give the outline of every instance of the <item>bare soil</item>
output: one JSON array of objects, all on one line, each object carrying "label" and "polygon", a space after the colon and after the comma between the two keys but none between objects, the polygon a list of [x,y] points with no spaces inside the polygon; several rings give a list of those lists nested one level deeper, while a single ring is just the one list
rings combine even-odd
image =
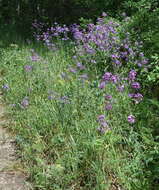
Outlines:
[{"label": "bare soil", "polygon": [[5,106],[3,105],[1,100],[2,96],[0,94],[0,190],[28,190],[30,189],[28,185],[27,185],[25,173],[24,175],[18,168],[19,161],[17,157],[14,136],[9,133],[4,127],[4,124],[5,126],[7,122],[5,118]]}]

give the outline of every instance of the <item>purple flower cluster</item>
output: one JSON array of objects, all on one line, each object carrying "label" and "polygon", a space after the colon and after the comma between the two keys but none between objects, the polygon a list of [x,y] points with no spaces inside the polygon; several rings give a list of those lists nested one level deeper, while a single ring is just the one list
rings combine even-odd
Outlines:
[{"label": "purple flower cluster", "polygon": [[112,100],[112,96],[107,94],[105,96],[105,100]]},{"label": "purple flower cluster", "polygon": [[[141,87],[139,82],[135,82],[134,80],[136,79],[137,73],[135,70],[131,70],[128,75],[128,78],[122,77],[117,76],[119,75],[114,75],[110,72],[107,72],[103,74],[102,80],[100,84],[99,88],[104,89],[105,87],[108,83],[112,83],[115,84],[116,88],[117,88],[118,92],[123,92],[126,86],[130,88],[130,90],[135,90],[135,92],[139,90],[140,88]],[[129,96],[134,102],[136,104],[137,104],[143,100],[143,95],[138,92],[136,93],[130,93]],[[108,95],[105,95],[106,104],[105,105],[105,110],[109,111],[112,110],[113,107],[111,102],[112,98],[112,96],[107,94]],[[133,123],[135,123],[135,117],[133,115],[129,115],[128,118],[128,122],[132,124]]]},{"label": "purple flower cluster", "polygon": [[143,99],[143,95],[139,93],[134,94],[132,93],[128,95],[130,96],[128,97],[132,98],[132,99],[135,103],[136,104],[140,103]]},{"label": "purple flower cluster", "polygon": [[25,71],[28,72],[32,71],[33,67],[30,65],[25,65],[24,68]]},{"label": "purple flower cluster", "polygon": [[107,111],[112,110],[112,104],[108,103],[105,105],[105,110],[109,110]]},{"label": "purple flower cluster", "polygon": [[76,65],[77,65],[77,68],[81,69],[79,70],[84,70],[85,68],[84,64],[83,66],[82,63],[78,62]]},{"label": "purple flower cluster", "polygon": [[74,67],[70,67],[68,68],[68,72],[75,74],[78,74],[78,79],[82,81],[83,82],[89,78],[87,73],[85,73],[83,72],[87,69],[86,68],[80,61],[79,63],[76,56],[73,56],[74,61],[75,59],[76,65]]},{"label": "purple flower cluster", "polygon": [[21,102],[21,107],[24,109],[28,107],[29,105],[29,98],[28,97],[24,97],[22,101]]},{"label": "purple flower cluster", "polygon": [[103,134],[110,130],[110,129],[106,120],[105,121],[105,116],[103,115],[99,115],[97,119],[98,122],[100,126],[97,128],[97,131],[101,134]]},{"label": "purple flower cluster", "polygon": [[107,72],[103,75],[103,78],[102,76],[103,81],[108,82],[117,83],[119,81],[119,77],[116,75],[111,74],[113,73]]},{"label": "purple flower cluster", "polygon": [[113,107],[112,106],[111,100],[112,102],[112,96],[108,94],[107,93],[104,97],[105,101],[106,101],[105,104],[105,110],[109,111],[112,110]]},{"label": "purple flower cluster", "polygon": [[[77,45],[77,56],[91,63],[92,61],[90,60],[94,60],[93,62],[97,63],[99,61],[98,58],[97,54],[100,53],[100,55],[105,56],[102,58],[111,59],[111,61],[112,62],[108,63],[113,65],[113,67],[120,66],[121,66],[126,63],[130,63],[136,65],[140,67],[146,65],[148,60],[145,57],[143,53],[140,53],[140,48],[142,47],[142,43],[140,42],[134,42],[139,45],[134,47],[130,39],[130,33],[128,32],[123,31],[123,34],[125,34],[125,38],[121,38],[118,31],[121,30],[121,25],[113,20],[107,20],[107,17],[102,17],[97,19],[97,23],[95,24],[88,24],[86,29],[81,29],[79,25],[73,25],[70,31],[72,32]],[[106,12],[102,14],[106,15]]]},{"label": "purple flower cluster", "polygon": [[[37,31],[36,39],[44,42],[48,48],[56,48],[52,40],[59,38],[65,41],[70,39],[70,37],[73,37],[75,46],[75,54],[73,57],[73,61],[75,65],[68,68],[68,72],[74,74],[80,79],[84,80],[88,79],[88,75],[85,73],[87,66],[92,65],[101,64],[102,66],[106,66],[107,70],[102,77],[99,86],[100,89],[103,89],[102,92],[106,92],[104,90],[108,83],[114,84],[112,85],[115,86],[118,93],[123,93],[126,89],[130,89],[129,97],[133,100],[136,104],[142,101],[143,97],[139,92],[141,86],[139,82],[137,82],[137,71],[134,69],[137,67],[144,67],[148,62],[144,54],[141,50],[143,46],[142,42],[138,41],[134,43],[132,42],[130,37],[130,33],[126,31],[120,23],[109,18],[106,13],[102,13],[102,17],[98,18],[96,24],[91,23],[87,25],[84,29],[79,26],[80,25],[74,24],[68,27],[65,25],[60,25],[54,22],[53,26],[47,28],[47,30],[41,30],[44,28],[43,24],[35,22],[33,26]],[[98,119],[100,126],[98,129],[103,134],[108,128],[107,122],[105,120],[103,115],[100,115]],[[111,95],[105,95],[106,104],[104,108],[108,111],[112,109],[112,99]],[[128,123],[134,123],[136,118],[132,115],[128,115]],[[124,70],[126,64],[130,68],[131,68],[129,72],[125,73],[120,71]],[[59,98],[61,102],[67,102],[68,98],[64,97]],[[66,73],[61,73],[61,77],[66,80]],[[127,22],[129,18],[123,13],[124,20]],[[52,99],[52,94],[47,98]],[[33,61],[37,58],[32,57]],[[121,31],[122,35],[119,35]]]},{"label": "purple flower cluster", "polygon": [[34,20],[34,22],[32,24],[33,29],[37,29],[36,30],[33,34],[34,36],[37,40],[38,41],[42,40],[41,39],[41,35],[40,35],[43,30],[44,30],[45,24],[37,21],[38,20]]},{"label": "purple flower cluster", "polygon": [[38,24],[36,20],[32,25],[35,31],[36,29],[36,32],[34,34],[35,38],[39,41],[43,41],[44,43],[49,49],[53,50],[57,50],[56,46],[53,41],[53,40],[58,38],[59,40],[59,38],[64,41],[71,39],[69,37],[70,30],[69,27],[65,26],[67,25],[62,25],[62,26],[55,22],[51,27],[47,27],[46,31],[44,28],[46,28],[45,24],[39,23]]},{"label": "purple flower cluster", "polygon": [[105,81],[110,81],[112,76],[112,73],[108,72],[107,72],[103,75],[102,79]]},{"label": "purple flower cluster", "polygon": [[[134,89],[135,93],[129,93],[128,95],[131,99],[132,97],[133,102],[136,104],[137,104],[143,100],[143,95],[138,92],[135,91],[138,91],[141,87],[140,83],[135,81],[136,80],[137,72],[135,70],[131,70],[128,75],[129,83],[133,91]],[[141,54],[142,56],[144,55],[142,54]]]},{"label": "purple flower cluster", "polygon": [[131,124],[135,123],[135,116],[131,115],[129,115],[127,119],[130,124]]},{"label": "purple flower cluster", "polygon": [[76,73],[78,71],[74,68],[70,67],[69,70],[69,72],[74,73]]},{"label": "purple flower cluster", "polygon": [[136,79],[137,73],[135,70],[131,70],[129,73],[129,77],[128,75],[129,79],[129,80],[134,81]]},{"label": "purple flower cluster", "polygon": [[140,83],[138,82],[133,82],[131,85],[133,89],[140,89]]},{"label": "purple flower cluster", "polygon": [[125,85],[123,84],[118,86],[117,85],[117,89],[119,92],[123,92],[125,88]]},{"label": "purple flower cluster", "polygon": [[63,96],[59,98],[59,101],[64,104],[69,104],[70,102],[70,100],[68,96]]},{"label": "purple flower cluster", "polygon": [[104,89],[106,85],[106,82],[105,81],[101,81],[99,85],[100,90],[101,89]]},{"label": "purple flower cluster", "polygon": [[41,60],[41,57],[33,50],[35,49],[31,49],[31,54],[33,55],[30,56],[30,60],[34,62],[37,62]]},{"label": "purple flower cluster", "polygon": [[112,73],[108,72],[107,72],[103,75],[102,80],[99,85],[99,86],[100,89],[104,89],[106,85],[106,84],[111,83],[115,84],[117,88],[118,91],[121,92],[124,90],[124,84],[121,84],[122,80],[120,78],[117,74],[113,75]]},{"label": "purple flower cluster", "polygon": [[[55,38],[59,38],[62,40],[68,40],[72,36],[76,43],[76,57],[91,63],[97,63],[99,60],[96,54],[100,53],[100,55],[105,56],[102,58],[110,59],[109,64],[113,65],[113,67],[117,66],[121,66],[126,63],[133,63],[140,67],[145,65],[148,61],[142,52],[140,52],[140,48],[142,48],[142,42],[138,41],[135,42],[135,46],[133,46],[131,41],[129,32],[124,31],[122,25],[112,19],[108,18],[106,13],[102,13],[102,17],[98,18],[96,24],[90,23],[84,30],[79,26],[81,25],[73,24],[69,26],[56,24],[55,22],[51,27],[46,27],[44,24],[35,22],[33,23],[33,27],[37,32],[36,36],[37,40],[41,40],[50,48],[55,48],[55,45],[53,41]],[[119,31],[121,31],[125,36],[121,38]],[[133,72],[130,73],[130,78],[132,78]],[[45,31],[44,28],[48,28]]]}]

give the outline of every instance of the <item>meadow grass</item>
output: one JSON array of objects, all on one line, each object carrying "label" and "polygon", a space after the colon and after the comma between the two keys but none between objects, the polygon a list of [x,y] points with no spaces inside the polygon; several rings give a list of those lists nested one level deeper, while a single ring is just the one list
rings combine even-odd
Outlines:
[{"label": "meadow grass", "polygon": [[[98,88],[99,84],[96,73],[88,70],[85,74],[85,70],[78,73],[71,70],[73,64],[72,57],[74,50],[72,45],[59,42],[59,46],[58,50],[54,51],[49,50],[42,45],[32,43],[28,44],[22,41],[16,41],[11,39],[6,42],[2,41],[0,66],[3,79],[1,84],[4,95],[4,99],[8,105],[8,111],[11,119],[11,123],[8,127],[16,134],[16,141],[19,148],[19,152],[24,168],[29,175],[29,179],[33,185],[33,189],[50,190],[75,190],[79,189],[86,190],[102,190],[119,188],[128,190],[151,189],[155,178],[148,166],[151,159],[151,154],[158,154],[158,144],[153,138],[151,125],[156,116],[150,110],[150,104],[146,100],[135,107],[127,95],[128,89],[121,93],[117,93],[115,85],[109,83],[104,93]],[[105,99],[104,94],[110,94],[113,98],[112,103],[113,109],[105,110],[104,113],[108,126],[104,132],[99,127],[99,118],[103,113],[103,107],[105,104]],[[135,112],[136,114],[137,123],[131,125],[127,121],[127,116]]]}]

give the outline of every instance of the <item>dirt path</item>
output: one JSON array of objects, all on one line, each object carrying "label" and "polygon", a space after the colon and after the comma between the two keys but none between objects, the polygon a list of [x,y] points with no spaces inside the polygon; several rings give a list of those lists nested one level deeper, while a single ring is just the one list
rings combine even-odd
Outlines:
[{"label": "dirt path", "polygon": [[6,122],[4,118],[5,108],[3,104],[2,103],[2,97],[0,94],[0,190],[27,190],[31,189],[26,185],[25,179],[26,181],[24,174],[21,174],[23,173],[17,171],[16,166],[17,164],[18,166],[18,161],[16,155],[16,151],[15,147],[14,138],[10,135],[9,134],[3,126]]}]

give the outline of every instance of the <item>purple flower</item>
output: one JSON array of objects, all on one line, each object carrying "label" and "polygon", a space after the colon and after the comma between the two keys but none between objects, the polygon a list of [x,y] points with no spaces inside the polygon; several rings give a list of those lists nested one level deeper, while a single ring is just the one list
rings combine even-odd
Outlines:
[{"label": "purple flower", "polygon": [[88,54],[92,54],[92,55],[96,53],[96,51],[92,48],[87,48],[86,51]]},{"label": "purple flower", "polygon": [[8,84],[4,84],[2,87],[2,89],[6,90],[7,92],[9,89],[9,85]]},{"label": "purple flower", "polygon": [[136,64],[139,66],[137,67],[142,67],[142,64],[140,63]]},{"label": "purple flower", "polygon": [[118,58],[120,57],[116,54],[112,54],[111,56],[113,60],[114,59]]},{"label": "purple flower", "polygon": [[117,65],[121,65],[121,62],[120,61],[116,59],[115,61],[114,59],[114,63]]},{"label": "purple flower", "polygon": [[112,98],[112,96],[110,95],[105,95],[105,99],[107,100],[111,100]]},{"label": "purple flower", "polygon": [[140,52],[142,53],[139,53],[140,58],[141,57],[144,57],[144,53]]},{"label": "purple flower", "polygon": [[[130,48],[129,47],[128,44],[125,44],[124,47],[126,49]],[[126,54],[127,56],[127,51]]]},{"label": "purple flower", "polygon": [[127,118],[129,123],[131,124],[135,123],[135,117],[133,115],[129,115],[128,118]]},{"label": "purple flower", "polygon": [[66,96],[62,96],[59,100],[61,101],[59,102],[66,104],[70,103],[70,101],[68,97]]},{"label": "purple flower", "polygon": [[97,18],[98,24],[103,24],[103,18]]},{"label": "purple flower", "polygon": [[131,70],[129,73],[129,80],[133,81],[134,80],[135,80],[137,73],[135,70]]},{"label": "purple flower", "polygon": [[54,96],[50,95],[48,96],[48,100],[50,100],[54,99]]},{"label": "purple flower", "polygon": [[105,121],[100,121],[100,126],[103,127],[108,127],[108,123]]},{"label": "purple flower", "polygon": [[112,74],[113,73],[107,72],[103,75],[102,79],[106,81],[107,81],[111,80]]},{"label": "purple flower", "polygon": [[111,104],[107,104],[105,107],[105,110],[109,110],[107,111],[112,110],[112,105]]},{"label": "purple flower", "polygon": [[99,115],[97,119],[98,122],[103,122],[105,118],[105,116],[103,115]]},{"label": "purple flower", "polygon": [[126,86],[123,85],[118,86],[117,88],[119,92],[123,92],[124,91],[124,87]]},{"label": "purple flower", "polygon": [[104,127],[98,127],[97,130],[100,134],[104,134],[106,130]]},{"label": "purple flower", "polygon": [[77,68],[79,68],[81,70],[85,69],[85,66],[78,62],[77,64]]},{"label": "purple flower", "polygon": [[76,73],[77,72],[76,69],[75,69],[71,67],[70,69],[69,67],[69,71],[73,73]]},{"label": "purple flower", "polygon": [[135,102],[137,104],[142,101],[143,97],[143,95],[139,93],[136,94],[135,93],[133,97]]},{"label": "purple flower", "polygon": [[97,131],[101,134],[103,134],[109,131],[110,129],[106,121],[102,121],[101,123],[100,121],[100,127],[97,128]]},{"label": "purple flower", "polygon": [[135,93],[137,94],[129,94],[129,97],[133,99],[135,102],[137,104],[142,101],[143,97],[143,95],[139,93]]},{"label": "purple flower", "polygon": [[131,85],[131,87],[135,89],[139,89],[140,87],[140,83],[136,82],[133,82]]},{"label": "purple flower", "polygon": [[119,79],[117,75],[113,75],[111,76],[111,80],[113,83],[117,83]]},{"label": "purple flower", "polygon": [[121,56],[122,58],[126,58],[128,54],[127,52],[121,52]]},{"label": "purple flower", "polygon": [[129,93],[128,96],[131,98],[133,98],[134,94],[133,93]]},{"label": "purple flower", "polygon": [[82,40],[83,38],[83,33],[77,29],[76,30],[75,32],[74,30],[74,38],[77,40]]},{"label": "purple flower", "polygon": [[26,97],[22,100],[21,104],[22,108],[25,108],[29,106],[29,102],[28,97]]},{"label": "purple flower", "polygon": [[32,71],[32,68],[34,68],[30,65],[25,65],[24,68],[26,72]]},{"label": "purple flower", "polygon": [[40,57],[35,53],[30,57],[31,61],[32,61],[36,62],[40,60]]},{"label": "purple flower", "polygon": [[148,60],[146,59],[144,59],[140,62],[144,65],[148,63]]},{"label": "purple flower", "polygon": [[99,86],[100,89],[106,88],[105,87],[106,84],[105,81],[102,81]]}]

